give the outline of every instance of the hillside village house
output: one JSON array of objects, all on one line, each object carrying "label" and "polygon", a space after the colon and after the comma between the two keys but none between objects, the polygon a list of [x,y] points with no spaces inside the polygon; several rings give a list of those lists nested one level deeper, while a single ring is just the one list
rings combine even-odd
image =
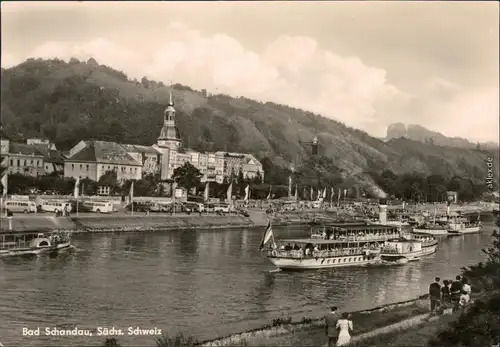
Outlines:
[{"label": "hillside village house", "polygon": [[155,175],[160,173],[161,165],[161,153],[151,146],[137,145],[126,144],[122,146],[130,156],[138,162],[142,164],[142,175],[148,175],[150,174]]},{"label": "hillside village house", "polygon": [[130,179],[140,180],[142,177],[142,164],[129,155],[125,149],[120,145],[113,142],[99,141],[87,141],[84,146],[78,145],[81,149],[77,151],[70,151],[71,156],[65,160],[64,169],[64,176],[76,179],[81,178],[88,178],[94,181],[98,181],[107,171],[115,171],[117,175],[117,180],[122,181]]},{"label": "hillside village house", "polygon": [[17,173],[30,176],[36,177],[44,175],[44,157],[34,146],[22,143],[10,142],[9,146],[8,163],[8,173],[13,174]]},{"label": "hillside village house", "polygon": [[224,152],[224,176],[229,177],[232,175],[236,177],[241,170],[243,177],[248,179],[252,179],[260,175],[263,180],[263,170],[262,165],[254,156],[250,154],[232,153],[228,153]]},{"label": "hillside village house", "polygon": [[25,143],[12,142],[2,131],[1,136],[1,140],[2,166],[8,168],[7,173],[14,174],[18,173],[35,177],[53,173],[63,174],[64,165],[64,157],[56,148],[54,144],[45,139],[35,138],[28,139]]}]

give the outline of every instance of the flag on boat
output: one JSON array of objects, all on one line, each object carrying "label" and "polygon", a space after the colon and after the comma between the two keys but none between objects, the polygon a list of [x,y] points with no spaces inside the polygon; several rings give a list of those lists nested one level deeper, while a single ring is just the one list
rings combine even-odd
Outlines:
[{"label": "flag on boat", "polygon": [[245,189],[245,196],[244,200],[247,201],[248,201],[249,197],[249,193],[250,187],[248,184]]},{"label": "flag on boat", "polygon": [[264,248],[265,244],[269,241],[272,236],[273,238],[273,233],[270,219],[269,221],[265,231],[259,250],[262,251]]},{"label": "flag on boat", "polygon": [[130,186],[129,195],[129,202],[131,203],[133,202],[134,194],[134,181],[132,181]]},{"label": "flag on boat", "polygon": [[226,198],[228,202],[232,201],[232,188],[233,184],[231,183],[228,188],[227,190],[227,194]]},{"label": "flag on boat", "polygon": [[209,197],[209,182],[206,182],[204,193],[204,201],[208,201]]},{"label": "flag on boat", "polygon": [[8,186],[8,175],[7,173],[2,177],[1,182],[1,183],[3,187],[2,197],[6,197],[7,196]]},{"label": "flag on boat", "polygon": [[74,197],[76,200],[79,196],[79,190],[80,182],[80,178],[77,178],[76,183],[75,181],[74,192]]}]

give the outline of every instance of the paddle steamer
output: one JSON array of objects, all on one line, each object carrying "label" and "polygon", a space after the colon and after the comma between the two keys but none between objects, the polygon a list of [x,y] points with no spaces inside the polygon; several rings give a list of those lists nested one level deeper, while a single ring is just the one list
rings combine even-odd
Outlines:
[{"label": "paddle steamer", "polygon": [[[362,222],[354,223],[334,223],[313,228],[310,233],[309,238],[283,239],[276,241],[272,235],[263,238],[264,240],[272,238],[273,242],[268,250],[268,258],[278,269],[315,269],[352,266],[362,266],[375,262],[379,255],[380,251],[386,240],[399,236],[399,231],[397,227],[385,225],[375,225]],[[270,226],[269,225],[265,235],[269,235]]]}]

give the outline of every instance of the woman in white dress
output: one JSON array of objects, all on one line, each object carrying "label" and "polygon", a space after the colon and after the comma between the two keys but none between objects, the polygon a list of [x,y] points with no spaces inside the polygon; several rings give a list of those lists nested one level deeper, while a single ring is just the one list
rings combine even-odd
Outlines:
[{"label": "woman in white dress", "polygon": [[344,346],[348,344],[351,338],[350,333],[353,329],[353,324],[351,320],[349,320],[349,314],[345,312],[345,313],[342,314],[342,318],[337,321],[336,327],[340,330],[339,333],[337,342],[336,346]]}]

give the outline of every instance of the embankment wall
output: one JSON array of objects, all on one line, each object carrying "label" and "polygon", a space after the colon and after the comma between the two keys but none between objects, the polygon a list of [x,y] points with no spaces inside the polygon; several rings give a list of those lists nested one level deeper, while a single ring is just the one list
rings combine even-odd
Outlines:
[{"label": "embankment wall", "polygon": [[[79,232],[102,232],[125,231],[148,231],[182,229],[219,229],[230,228],[261,227],[267,225],[269,219],[262,213],[251,213],[249,217],[238,215],[228,215],[224,216],[214,215],[201,215],[196,214],[186,215],[144,215],[98,215],[94,214],[66,217],[57,217],[48,214],[30,215],[13,215],[12,220],[12,230],[21,232],[26,231],[41,231],[64,230]],[[309,223],[309,219],[298,216],[273,217],[273,225],[297,225]],[[0,231],[9,231],[9,220],[3,216],[0,220]]]}]

